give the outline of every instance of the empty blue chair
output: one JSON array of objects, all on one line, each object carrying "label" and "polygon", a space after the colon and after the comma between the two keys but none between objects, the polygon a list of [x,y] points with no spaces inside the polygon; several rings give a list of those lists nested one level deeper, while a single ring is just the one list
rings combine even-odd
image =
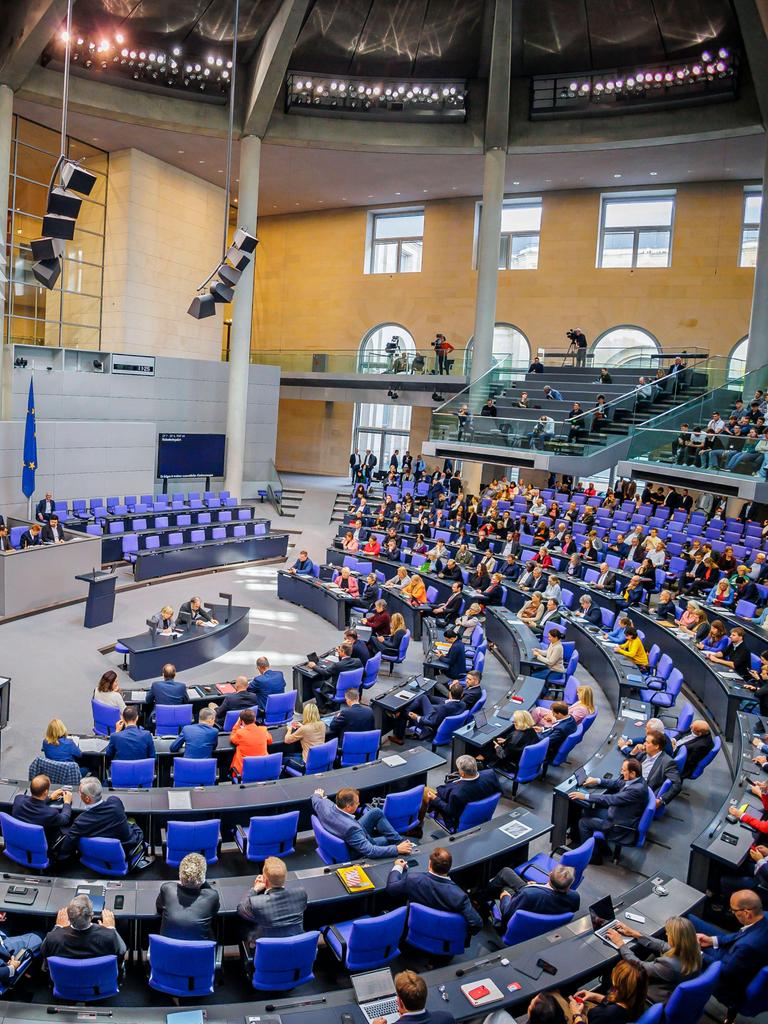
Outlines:
[{"label": "empty blue chair", "polygon": [[441,911],[416,903],[411,903],[409,907],[407,929],[405,940],[409,946],[430,954],[443,957],[451,957],[462,954],[467,943],[467,926],[462,914]]},{"label": "empty blue chair", "polygon": [[237,509],[237,516],[238,520],[243,521],[249,521],[252,517],[250,509]]},{"label": "empty blue chair", "polygon": [[175,787],[214,786],[216,783],[217,763],[215,758],[195,759],[176,757],[173,763],[173,783]]},{"label": "empty blue chair", "polygon": [[122,537],[122,559],[131,563],[136,561],[136,553],[139,548],[139,539],[137,535],[133,534],[124,534]]},{"label": "empty blue chair", "polygon": [[155,731],[156,735],[177,735],[183,726],[192,722],[192,705],[186,704],[184,705],[156,705],[156,720]]},{"label": "empty blue chair", "polygon": [[150,987],[177,997],[199,997],[211,995],[214,990],[216,963],[216,943],[212,941],[196,941],[182,940],[156,935],[149,935]]},{"label": "empty blue chair", "polygon": [[704,1009],[716,985],[722,966],[719,961],[711,964],[696,977],[677,984],[665,1005],[664,1012],[664,1019],[667,1024],[689,1024],[694,1021],[699,1021],[704,1013]]},{"label": "empty blue chair", "polygon": [[125,532],[125,525],[123,521],[113,521],[108,524],[108,534],[121,534]]},{"label": "empty blue chair", "polygon": [[214,540],[222,540],[226,538],[226,527],[213,527],[211,534],[211,538]]},{"label": "empty blue chair", "polygon": [[190,543],[203,543],[205,540],[205,531],[202,529],[193,529],[190,533]]},{"label": "empty blue chair", "polygon": [[[338,739],[334,738],[310,749],[307,756],[304,774],[309,775],[332,770],[338,751]],[[300,770],[286,764],[286,773],[292,776],[297,776],[303,774]]]},{"label": "empty blue chair", "polygon": [[232,522],[232,515],[231,511],[227,510],[221,510],[218,515],[218,522]]},{"label": "empty blue chair", "polygon": [[343,567],[349,568],[353,572],[357,572],[357,560],[354,556],[348,555],[344,555],[342,563]]},{"label": "empty blue chair", "polygon": [[[747,987],[744,1001],[737,1009],[740,1016],[748,1018],[755,1017],[764,1012],[768,1002],[768,965],[760,970]],[[732,1020],[732,1016],[729,1012],[728,1020]]]},{"label": "empty blue chair", "polygon": [[559,863],[565,866],[573,867],[575,874],[572,889],[576,890],[581,882],[585,870],[591,859],[596,841],[591,836],[587,841],[573,850],[565,849],[558,860],[544,853],[537,854],[524,864],[514,870],[527,881],[546,884],[550,871]]},{"label": "empty blue chair", "polygon": [[314,979],[313,969],[320,932],[312,931],[300,935],[283,938],[262,938],[257,942],[254,954],[252,984],[255,989],[266,991],[289,991]]},{"label": "empty blue chair", "polygon": [[47,964],[53,985],[53,996],[74,1003],[95,1001],[112,997],[118,993],[118,971],[117,956],[107,956],[75,960],[67,958],[48,957]]},{"label": "empty blue chair", "polygon": [[453,735],[456,731],[464,726],[471,716],[471,711],[468,710],[457,715],[447,717],[442,720],[432,741],[432,750],[434,751],[439,746],[443,746],[448,744],[452,741]]},{"label": "empty blue chair", "polygon": [[83,499],[74,499],[72,502],[72,512],[75,517],[83,519],[90,519],[90,516],[87,510],[86,501]]},{"label": "empty blue chair", "polygon": [[406,791],[388,794],[385,799],[383,810],[384,815],[396,831],[402,835],[419,825],[419,813],[423,799],[424,785],[418,785]]},{"label": "empty blue chair", "polygon": [[356,858],[344,841],[326,830],[317,817],[312,815],[311,822],[317,845],[317,853],[326,865],[345,863]]},{"label": "empty blue chair", "polygon": [[491,820],[501,797],[500,791],[483,799],[467,803],[459,819],[456,830],[459,833]]},{"label": "empty blue chair", "polygon": [[192,520],[191,515],[188,513],[177,515],[176,520],[176,525],[179,527],[187,527],[191,526]]},{"label": "empty blue chair", "polygon": [[370,689],[377,681],[382,659],[380,650],[373,657],[369,658],[365,665],[363,670],[362,685],[363,689]]},{"label": "empty blue chair", "polygon": [[656,707],[667,708],[672,708],[675,704],[684,682],[683,676],[679,669],[673,668],[666,680],[651,680],[649,687],[640,689],[639,694],[640,699],[650,703]]},{"label": "empty blue chair", "polygon": [[279,778],[282,768],[283,753],[276,753],[260,756],[248,756],[243,758],[243,768],[240,781],[246,783],[275,780]]},{"label": "empty blue chair", "polygon": [[390,664],[390,674],[391,676],[395,665],[402,664],[406,658],[407,652],[411,637],[410,631],[406,630],[402,640],[397,655],[382,653],[382,660]]},{"label": "empty blue chair", "polygon": [[197,521],[198,525],[210,525],[212,520],[211,519],[211,514],[208,512],[200,512],[197,517]]},{"label": "empty blue chair", "polygon": [[679,714],[674,728],[667,728],[667,733],[671,736],[675,738],[686,734],[689,730],[695,714],[695,709],[691,703],[686,702]]},{"label": "empty blue chair", "polygon": [[155,534],[146,537],[144,546],[146,550],[150,550],[159,549],[160,545],[160,536]]},{"label": "empty blue chair", "polygon": [[267,726],[276,726],[288,724],[293,718],[297,694],[295,689],[284,693],[268,695],[263,718],[263,723]]},{"label": "empty blue chair", "polygon": [[116,726],[121,717],[121,713],[118,708],[104,704],[96,700],[92,700],[93,730],[96,735],[103,736],[108,736],[115,731]]},{"label": "empty blue chair", "polygon": [[183,535],[181,532],[171,532],[167,538],[167,546],[180,546],[184,544]]},{"label": "empty blue chair", "polygon": [[583,725],[580,722],[575,731],[564,740],[561,745],[552,761],[552,765],[557,767],[565,763],[569,755],[576,745],[582,741],[584,732]]},{"label": "empty blue chair", "polygon": [[150,788],[154,785],[155,769],[155,762],[154,758],[131,761],[112,760],[110,767],[111,785],[116,788]]},{"label": "empty blue chair", "polygon": [[377,759],[381,737],[381,730],[372,730],[364,732],[345,732],[342,739],[340,767],[345,767],[365,763]]},{"label": "empty blue chair", "polygon": [[201,498],[201,493],[199,492],[189,492],[187,497],[191,500],[200,500]]},{"label": "empty blue chair", "polygon": [[340,963],[350,972],[370,970],[385,966],[399,955],[399,944],[404,932],[407,912],[407,907],[400,907],[390,912],[376,917],[365,917],[324,927],[321,930],[328,948]]},{"label": "empty blue chair", "polygon": [[526,783],[539,778],[542,773],[549,746],[549,739],[545,738],[524,748],[516,771],[509,771],[496,768],[497,774],[509,779],[513,783],[512,795],[516,796],[520,783]]},{"label": "empty blue chair", "polygon": [[113,838],[91,837],[82,837],[78,844],[81,864],[100,874],[112,877],[124,877],[128,874],[129,866],[124,849],[119,840]]},{"label": "empty blue chair", "polygon": [[267,531],[267,525],[264,523],[258,523],[254,525],[253,532],[255,536],[266,535]]},{"label": "empty blue chair", "polygon": [[362,684],[364,668],[352,669],[340,672],[337,678],[336,685],[336,690],[331,700],[336,703],[340,704],[344,702],[346,694],[349,689],[359,689]]},{"label": "empty blue chair", "polygon": [[248,832],[240,825],[236,826],[234,837],[238,849],[250,861],[263,862],[269,855],[282,857],[295,853],[295,845],[299,822],[299,810],[265,817],[251,817]]},{"label": "empty blue chair", "polygon": [[134,532],[138,532],[143,531],[147,529],[147,519],[137,518],[133,520],[133,528]]},{"label": "empty blue chair", "polygon": [[567,913],[559,915],[545,915],[521,910],[517,910],[512,914],[502,941],[505,945],[512,946],[547,933],[569,923],[573,918],[573,913]]},{"label": "empty blue chair", "polygon": [[150,494],[144,494],[140,496],[140,502],[148,506],[154,504],[154,495]]},{"label": "empty blue chair", "polygon": [[233,527],[232,532],[232,536],[235,538],[241,538],[246,536],[246,528],[244,524],[238,524]]},{"label": "empty blue chair", "polygon": [[[88,523],[85,528],[86,534],[94,536],[103,536],[103,528],[97,524]],[[11,529],[11,544],[14,548],[18,546],[18,540],[14,545],[13,528]]]},{"label": "empty blue chair", "polygon": [[199,821],[168,821],[165,844],[165,854],[166,864],[177,867],[188,853],[197,853],[205,857],[207,864],[215,864],[218,860],[221,842],[220,819]]},{"label": "empty blue chair", "polygon": [[694,780],[700,777],[707,766],[712,763],[722,747],[722,741],[720,736],[715,736],[712,749],[709,752],[699,763],[690,775],[690,779]]},{"label": "empty blue chair", "polygon": [[154,527],[157,529],[165,529],[169,527],[169,516],[156,516],[154,522]]},{"label": "empty blue chair", "polygon": [[6,813],[0,813],[0,826],[4,841],[4,855],[27,868],[41,870],[46,869],[49,865],[49,856],[46,835],[42,826],[24,823],[15,819]]}]

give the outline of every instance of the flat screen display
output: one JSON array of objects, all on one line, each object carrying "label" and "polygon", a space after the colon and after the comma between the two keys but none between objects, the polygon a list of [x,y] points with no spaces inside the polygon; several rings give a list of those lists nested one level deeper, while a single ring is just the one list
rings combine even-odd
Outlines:
[{"label": "flat screen display", "polygon": [[224,470],[225,434],[161,433],[158,439],[158,478],[223,477]]}]

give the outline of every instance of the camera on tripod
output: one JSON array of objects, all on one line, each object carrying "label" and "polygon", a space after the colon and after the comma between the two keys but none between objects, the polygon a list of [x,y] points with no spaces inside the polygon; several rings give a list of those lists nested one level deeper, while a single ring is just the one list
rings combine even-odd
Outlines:
[{"label": "camera on tripod", "polygon": [[395,335],[386,343],[385,352],[388,355],[392,355],[400,350],[401,338],[400,336]]},{"label": "camera on tripod", "polygon": [[582,332],[577,329],[570,329],[566,331],[566,336],[570,341],[570,347],[578,344],[578,339]]}]

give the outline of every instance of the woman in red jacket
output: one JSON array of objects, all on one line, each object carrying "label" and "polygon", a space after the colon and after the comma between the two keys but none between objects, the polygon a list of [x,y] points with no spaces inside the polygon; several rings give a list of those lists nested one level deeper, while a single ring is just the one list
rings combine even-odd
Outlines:
[{"label": "woman in red jacket", "polygon": [[[751,814],[747,813],[740,814],[738,806],[732,806],[729,810],[729,814],[756,831],[764,834],[768,834],[768,818],[758,818]],[[768,782],[763,782],[750,786],[750,792],[761,800],[764,810],[768,813]]]}]

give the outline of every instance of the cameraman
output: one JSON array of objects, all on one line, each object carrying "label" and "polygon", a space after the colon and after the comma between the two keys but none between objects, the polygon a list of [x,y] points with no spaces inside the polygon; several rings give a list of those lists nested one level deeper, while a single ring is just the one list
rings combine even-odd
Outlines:
[{"label": "cameraman", "polygon": [[573,350],[575,346],[575,366],[580,367],[585,367],[588,343],[585,335],[582,329],[572,329],[566,332],[566,336],[570,339],[570,344],[569,348]]},{"label": "cameraman", "polygon": [[440,375],[450,373],[450,365],[449,354],[454,350],[454,346],[447,342],[445,335],[438,333],[431,344],[434,349],[436,354],[435,361],[435,372]]}]

